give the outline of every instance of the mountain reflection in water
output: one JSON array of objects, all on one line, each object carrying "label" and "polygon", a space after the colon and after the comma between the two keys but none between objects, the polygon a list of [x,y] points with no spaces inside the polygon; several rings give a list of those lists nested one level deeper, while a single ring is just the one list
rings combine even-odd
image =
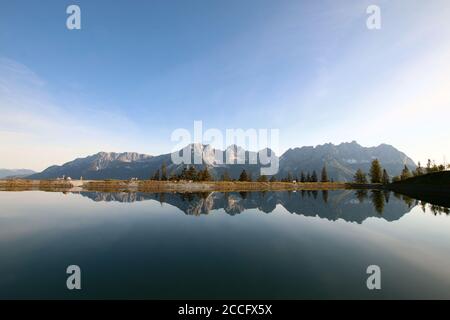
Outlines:
[{"label": "mountain reflection in water", "polygon": [[208,214],[212,211],[222,209],[229,215],[239,214],[249,209],[256,209],[265,213],[270,213],[279,205],[285,208],[288,212],[305,216],[315,216],[333,221],[339,219],[351,222],[361,223],[369,217],[378,217],[390,221],[398,220],[415,206],[420,205],[424,211],[427,205],[434,214],[449,214],[449,208],[434,205],[399,194],[388,191],[374,190],[334,190],[308,191],[304,190],[296,192],[230,192],[226,193],[220,192],[196,193],[162,193],[120,192],[116,193],[94,192],[79,192],[82,196],[87,197],[95,201],[106,201],[129,202],[153,200],[176,207],[188,215],[197,215]]},{"label": "mountain reflection in water", "polygon": [[[0,299],[184,299],[439,299],[450,299],[450,222],[447,209],[402,195],[377,190],[330,190],[330,191],[226,193],[106,193],[96,192],[68,193],[36,191],[0,192]],[[67,266],[76,264],[82,269],[82,290],[66,290]],[[382,290],[368,290],[366,269],[371,265],[378,265],[382,271]]]}]

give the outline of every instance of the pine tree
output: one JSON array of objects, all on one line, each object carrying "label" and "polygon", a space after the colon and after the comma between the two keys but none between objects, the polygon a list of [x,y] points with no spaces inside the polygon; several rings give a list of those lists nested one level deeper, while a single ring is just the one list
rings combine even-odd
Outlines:
[{"label": "pine tree", "polygon": [[161,180],[165,181],[166,179],[167,181],[167,170],[165,162],[163,162],[161,169]]},{"label": "pine tree", "polygon": [[438,172],[439,171],[439,167],[438,166],[433,159],[433,163],[432,170],[430,171],[434,172]]},{"label": "pine tree", "polygon": [[328,195],[328,190],[322,190],[322,197],[324,202],[327,203],[328,201],[328,197],[329,193]]},{"label": "pine tree", "polygon": [[199,172],[198,170],[197,176],[197,180],[200,181],[205,181],[204,178],[205,178],[204,175],[204,170],[200,170]]},{"label": "pine tree", "polygon": [[152,180],[156,180],[159,181],[160,179],[160,173],[159,169],[157,169],[152,178]]},{"label": "pine tree", "polygon": [[360,169],[358,169],[355,174],[354,177],[354,182],[357,183],[362,184],[366,184],[367,182],[366,174]]},{"label": "pine tree", "polygon": [[311,176],[309,172],[308,172],[306,176],[306,182],[311,182]]},{"label": "pine tree", "polygon": [[230,181],[231,179],[229,175],[227,170],[226,169],[222,175],[222,181]]},{"label": "pine tree", "polygon": [[204,177],[205,181],[212,181],[213,179],[213,177],[207,168],[205,168],[204,171]]},{"label": "pine tree", "polygon": [[321,177],[321,182],[329,182],[328,176],[326,168],[326,166],[324,166],[322,170]]},{"label": "pine tree", "polygon": [[212,177],[208,169],[205,167],[203,170],[202,169],[198,175],[198,179],[201,181],[211,181],[212,179]]},{"label": "pine tree", "polygon": [[245,168],[241,173],[239,177],[239,181],[244,182],[244,181],[248,181],[248,176],[245,170]]},{"label": "pine tree", "polygon": [[186,180],[187,178],[187,168],[185,167],[183,167],[182,171],[179,176],[180,180]]},{"label": "pine tree", "polygon": [[423,167],[422,169],[421,164],[419,160],[418,165],[415,171],[415,175],[418,176],[423,175]]},{"label": "pine tree", "polygon": [[169,176],[169,180],[172,181],[174,181],[178,179],[177,175],[175,171],[172,171]]},{"label": "pine tree", "polygon": [[383,185],[384,183],[385,185],[390,183],[390,178],[386,170],[387,169],[383,169],[382,181]]},{"label": "pine tree", "polygon": [[306,182],[306,178],[304,173],[305,172],[301,171],[300,178],[300,182],[302,182],[302,183]]},{"label": "pine tree", "polygon": [[381,183],[382,181],[382,169],[379,161],[377,160],[379,159],[376,159],[372,161],[372,162],[369,175],[370,175],[371,179],[371,183]]},{"label": "pine tree", "polygon": [[427,163],[426,170],[427,173],[431,173],[432,172],[431,159],[428,159]]},{"label": "pine tree", "polygon": [[367,198],[368,196],[368,194],[367,190],[363,189],[358,189],[358,191],[357,189],[355,193],[357,200],[358,198],[359,203],[363,203]]},{"label": "pine tree", "polygon": [[277,181],[275,175],[274,175],[270,178],[270,182],[276,182]]},{"label": "pine tree", "polygon": [[289,172],[287,176],[286,182],[287,181],[288,182],[292,182],[293,178],[292,179],[292,174]]},{"label": "pine tree", "polygon": [[311,176],[311,182],[318,182],[318,179],[316,171],[314,170]]},{"label": "pine tree", "polygon": [[400,178],[402,180],[403,180],[407,179],[411,177],[411,174],[408,167],[405,165],[403,170],[402,171]]},{"label": "pine tree", "polygon": [[265,175],[261,175],[259,176],[257,181],[260,182],[267,182],[268,180],[267,176]]},{"label": "pine tree", "polygon": [[186,173],[186,178],[189,180],[195,181],[198,180],[198,175],[196,170],[194,166],[189,166]]},{"label": "pine tree", "polygon": [[382,192],[378,190],[372,190],[370,198],[375,209],[379,214],[382,214],[384,209],[385,201],[385,200],[384,196]]}]

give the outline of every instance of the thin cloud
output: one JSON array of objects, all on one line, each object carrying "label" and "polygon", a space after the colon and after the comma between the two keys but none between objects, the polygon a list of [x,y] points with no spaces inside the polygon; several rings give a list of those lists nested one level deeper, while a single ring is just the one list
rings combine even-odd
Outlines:
[{"label": "thin cloud", "polygon": [[[2,58],[0,62],[0,147],[2,155],[0,162],[0,167],[14,167],[20,164],[21,167],[36,169],[42,169],[51,164],[64,162],[78,156],[96,152],[100,149],[105,150],[119,151],[127,145],[127,141],[133,140],[132,136],[137,132],[137,126],[124,115],[92,107],[88,109],[80,106],[70,106],[70,102],[63,102],[64,108],[59,106],[58,102],[50,94],[45,81],[29,68],[24,65],[10,59]],[[30,152],[27,157],[25,149]],[[50,154],[53,160],[49,159]]]}]

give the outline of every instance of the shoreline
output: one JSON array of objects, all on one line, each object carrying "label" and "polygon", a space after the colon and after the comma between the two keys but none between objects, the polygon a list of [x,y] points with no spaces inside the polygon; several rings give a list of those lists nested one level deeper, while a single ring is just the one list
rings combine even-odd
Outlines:
[{"label": "shoreline", "polygon": [[102,192],[178,192],[182,193],[197,192],[209,192],[214,191],[221,192],[282,191],[307,190],[331,190],[354,189],[384,189],[384,186],[377,184],[357,184],[345,182],[308,182],[304,183],[284,182],[251,182],[229,181],[203,181],[199,182],[183,181],[170,181],[138,180],[136,181],[124,180],[40,180],[13,179],[9,180],[0,180],[0,191],[30,191],[35,190],[61,192],[97,191]]}]

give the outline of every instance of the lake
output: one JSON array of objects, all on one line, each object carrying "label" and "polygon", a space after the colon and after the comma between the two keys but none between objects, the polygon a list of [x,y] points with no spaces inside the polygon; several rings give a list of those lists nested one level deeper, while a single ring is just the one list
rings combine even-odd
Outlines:
[{"label": "lake", "polygon": [[[0,298],[34,298],[95,299],[113,298],[180,299],[212,298],[223,299],[345,299],[450,298],[450,218],[448,209],[389,192],[365,190],[336,190],[330,191],[176,194],[79,192],[67,193],[34,191],[0,192]],[[66,286],[66,267],[77,264],[81,270],[82,290],[68,290]],[[381,271],[381,290],[369,290],[365,282],[369,276],[366,271],[369,265],[378,265]]]}]

